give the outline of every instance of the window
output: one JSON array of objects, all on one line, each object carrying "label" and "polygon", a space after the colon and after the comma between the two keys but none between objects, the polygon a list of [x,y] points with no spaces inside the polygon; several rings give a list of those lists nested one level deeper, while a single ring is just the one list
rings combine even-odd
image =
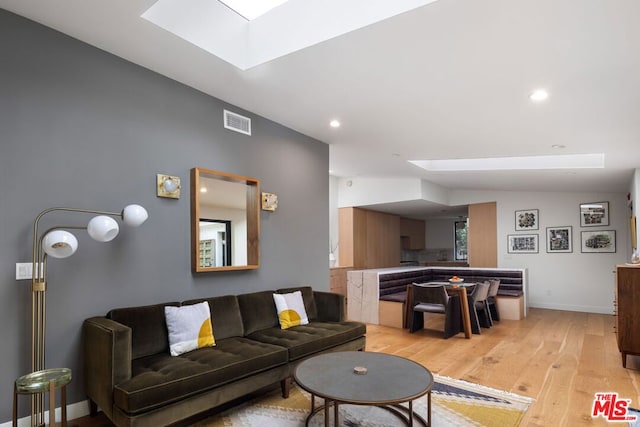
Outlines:
[{"label": "window", "polygon": [[455,260],[468,260],[467,249],[467,238],[468,224],[466,220],[464,221],[455,221],[454,231],[455,235],[455,245],[454,249],[455,255]]}]

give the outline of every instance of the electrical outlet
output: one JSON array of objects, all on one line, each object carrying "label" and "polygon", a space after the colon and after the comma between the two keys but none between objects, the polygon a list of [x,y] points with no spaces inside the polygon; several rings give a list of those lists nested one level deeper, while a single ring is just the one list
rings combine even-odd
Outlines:
[{"label": "electrical outlet", "polygon": [[[16,263],[16,280],[23,280],[32,279],[32,269],[33,265],[30,261],[29,263]],[[42,270],[42,262],[40,266]]]}]

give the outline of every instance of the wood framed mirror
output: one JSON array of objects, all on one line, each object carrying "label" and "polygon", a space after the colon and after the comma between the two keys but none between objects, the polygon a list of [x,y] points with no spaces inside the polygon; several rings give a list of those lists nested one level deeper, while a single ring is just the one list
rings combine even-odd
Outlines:
[{"label": "wood framed mirror", "polygon": [[259,265],[259,223],[260,185],[258,179],[196,167],[191,170],[191,263],[193,272],[205,272],[258,269]]}]

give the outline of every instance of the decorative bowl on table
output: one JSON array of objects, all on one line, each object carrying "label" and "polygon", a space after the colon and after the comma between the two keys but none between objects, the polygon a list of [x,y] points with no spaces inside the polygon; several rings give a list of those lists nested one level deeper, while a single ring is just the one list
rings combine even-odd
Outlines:
[{"label": "decorative bowl on table", "polygon": [[450,283],[455,285],[460,284],[464,282],[464,279],[462,278],[456,277],[458,276],[454,276],[447,280],[450,282]]}]

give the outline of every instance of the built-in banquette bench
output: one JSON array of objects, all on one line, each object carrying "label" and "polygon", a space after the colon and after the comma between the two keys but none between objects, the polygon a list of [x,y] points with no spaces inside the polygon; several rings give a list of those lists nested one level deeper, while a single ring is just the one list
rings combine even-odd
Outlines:
[{"label": "built-in banquette bench", "polygon": [[394,268],[348,271],[347,292],[348,319],[368,323],[399,327],[403,327],[403,322],[405,310],[406,288],[408,284],[435,281],[445,281],[454,275],[463,278],[468,283],[480,282],[490,279],[500,279],[500,286],[497,299],[501,319],[517,320],[526,317],[527,307],[527,290],[526,269],[478,268],[450,267],[400,267]]}]

